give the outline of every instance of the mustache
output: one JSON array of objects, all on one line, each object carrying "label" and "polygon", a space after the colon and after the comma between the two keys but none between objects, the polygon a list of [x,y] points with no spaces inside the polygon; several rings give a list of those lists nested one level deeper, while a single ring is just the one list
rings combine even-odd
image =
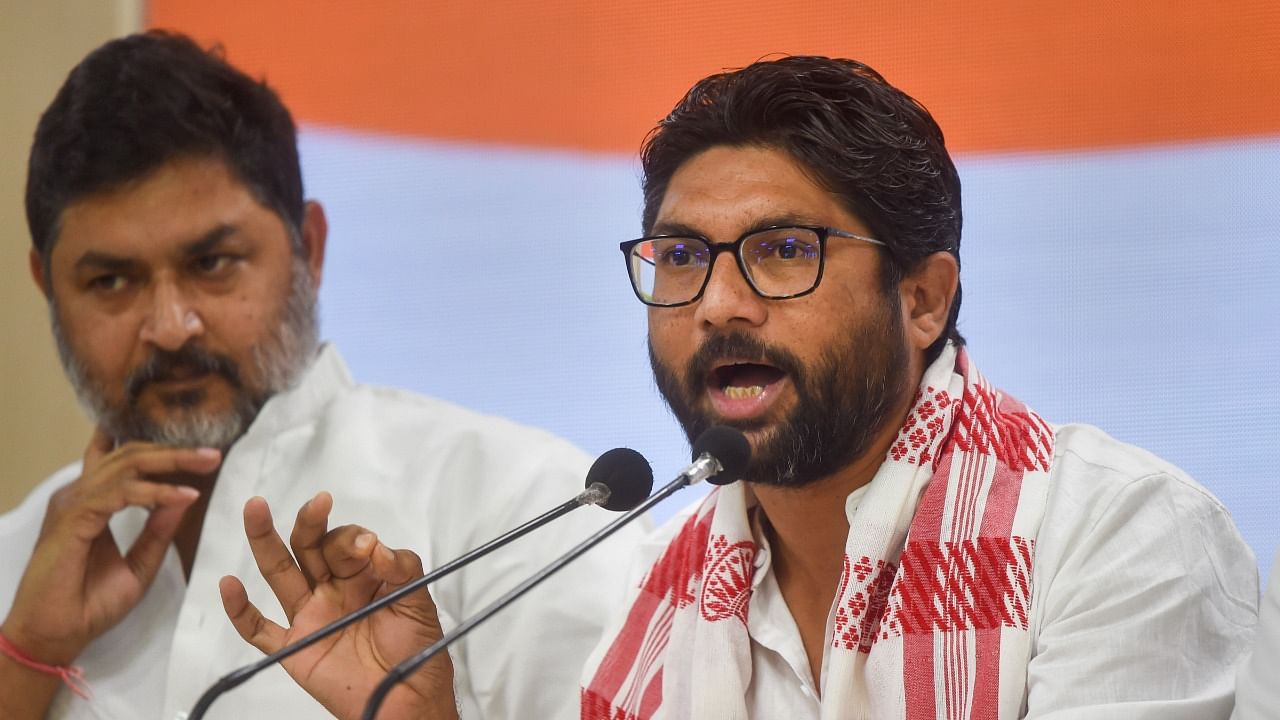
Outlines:
[{"label": "mustache", "polygon": [[153,351],[142,364],[130,373],[125,384],[126,396],[130,402],[135,401],[148,384],[168,380],[180,375],[201,374],[216,374],[222,376],[235,390],[244,387],[238,365],[227,356],[212,352],[196,345],[185,345],[175,351],[158,349]]},{"label": "mustache", "polygon": [[767,364],[775,367],[792,377],[797,386],[802,385],[803,365],[797,356],[783,348],[766,344],[758,338],[741,332],[711,334],[704,340],[686,365],[684,381],[689,397],[695,397],[702,391],[703,381],[712,370],[716,362],[728,357]]}]

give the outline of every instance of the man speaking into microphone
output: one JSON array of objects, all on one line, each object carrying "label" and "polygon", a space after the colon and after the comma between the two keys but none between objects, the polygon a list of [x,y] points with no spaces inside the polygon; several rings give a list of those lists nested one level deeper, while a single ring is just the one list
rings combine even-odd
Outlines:
[{"label": "man speaking into microphone", "polygon": [[[66,374],[97,425],[82,460],[49,478],[18,509],[0,518],[0,711],[3,719],[171,720],[222,674],[257,657],[224,619],[218,584],[227,572],[249,579],[249,592],[267,594],[243,537],[275,536],[265,502],[296,509],[320,490],[330,490],[303,508],[292,544],[312,582],[321,577],[307,530],[335,501],[343,521],[377,525],[386,541],[417,549],[431,566],[455,558],[581,490],[589,459],[561,439],[425,397],[354,383],[335,347],[318,343],[316,296],[325,257],[326,221],[321,205],[304,199],[293,120],[274,92],[180,35],[149,33],[111,41],[76,66],[39,122],[30,158],[26,200],[32,277],[45,298]],[[469,637],[456,651],[450,683],[468,717],[554,716],[574,712],[577,700],[555,689],[574,682],[602,622],[623,570],[605,551],[586,557],[527,602]],[[500,595],[524,563],[549,560],[604,523],[609,514],[592,508],[559,520],[516,552],[496,555],[446,578],[435,587],[436,610],[446,628]],[[276,669],[222,699],[210,718],[317,718],[329,715]],[[617,536],[616,555],[638,538]],[[283,568],[263,567],[272,580]]]},{"label": "man speaking into microphone", "polygon": [[[860,62],[819,57],[788,57],[709,77],[696,84],[651,135],[643,148],[643,236],[620,244],[634,293],[648,308],[650,356],[657,385],[691,439],[715,423],[738,427],[751,443],[751,460],[739,482],[720,489],[665,528],[637,559],[644,571],[584,671],[580,692],[582,720],[715,718],[1119,718],[1151,720],[1225,718],[1231,713],[1233,669],[1245,651],[1256,614],[1256,564],[1222,505],[1178,468],[1089,426],[1053,424],[985,379],[956,326],[960,305],[961,188],[941,131],[924,107]],[[429,700],[450,690],[428,671],[412,677],[378,717],[432,717]],[[354,653],[324,658],[352,678],[377,678],[384,670]],[[390,621],[421,630],[431,607],[419,596]],[[231,609],[243,636],[260,643],[242,606]],[[333,533],[323,542],[340,558],[349,544]]]}]

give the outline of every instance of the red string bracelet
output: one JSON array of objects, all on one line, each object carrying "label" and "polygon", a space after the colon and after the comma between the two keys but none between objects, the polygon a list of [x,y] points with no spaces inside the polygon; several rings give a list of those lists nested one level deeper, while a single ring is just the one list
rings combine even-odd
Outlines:
[{"label": "red string bracelet", "polygon": [[83,668],[76,666],[53,666],[42,663],[28,656],[5,636],[0,633],[0,653],[5,655],[24,666],[41,673],[58,676],[67,687],[75,694],[85,700],[91,700],[91,690],[84,676]]}]

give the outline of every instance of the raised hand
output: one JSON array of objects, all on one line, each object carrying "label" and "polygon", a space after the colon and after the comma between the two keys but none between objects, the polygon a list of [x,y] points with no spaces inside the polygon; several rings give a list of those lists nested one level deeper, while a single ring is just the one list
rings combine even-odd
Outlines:
[{"label": "raised hand", "polygon": [[[264,653],[271,653],[423,575],[421,560],[409,550],[390,550],[371,532],[353,524],[326,531],[333,498],[322,492],[300,509],[290,539],[291,553],[275,530],[266,500],[254,497],[244,507],[245,530],[259,569],[284,611],[290,627],[284,628],[266,618],[249,600],[243,584],[233,576],[224,577],[219,585],[225,610],[241,637]],[[392,666],[442,637],[433,601],[425,590],[409,595],[283,661],[283,666],[295,681],[338,718],[358,720],[370,694]],[[452,661],[442,652],[388,696],[378,717],[390,720],[456,719]]]},{"label": "raised hand", "polygon": [[[89,643],[120,621],[139,601],[155,577],[186,511],[200,496],[196,489],[159,481],[166,476],[181,474],[209,475],[215,471],[222,460],[218,449],[184,449],[130,441],[116,448],[111,438],[100,430],[95,433],[85,453],[81,477],[52,495],[37,542],[0,632],[27,655],[47,665],[70,665]],[[0,666],[0,707],[5,717],[41,716],[57,682],[22,674],[16,666]],[[150,515],[142,532],[128,550],[122,553],[107,524],[113,515],[129,506],[150,507]],[[26,690],[20,697],[7,692],[18,686]]]}]

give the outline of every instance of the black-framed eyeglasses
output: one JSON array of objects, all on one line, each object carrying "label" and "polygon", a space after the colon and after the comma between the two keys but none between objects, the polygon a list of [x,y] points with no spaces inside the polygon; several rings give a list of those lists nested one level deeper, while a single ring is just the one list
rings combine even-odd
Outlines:
[{"label": "black-framed eyeglasses", "polygon": [[880,246],[886,246],[882,241],[834,228],[804,225],[771,227],[746,233],[732,243],[714,244],[701,236],[651,236],[620,243],[633,289],[638,299],[648,306],[671,307],[689,304],[700,299],[708,283],[715,258],[722,252],[734,252],[740,270],[750,286],[759,296],[771,299],[789,299],[810,293],[816,288],[822,277],[827,237],[853,239]]}]

